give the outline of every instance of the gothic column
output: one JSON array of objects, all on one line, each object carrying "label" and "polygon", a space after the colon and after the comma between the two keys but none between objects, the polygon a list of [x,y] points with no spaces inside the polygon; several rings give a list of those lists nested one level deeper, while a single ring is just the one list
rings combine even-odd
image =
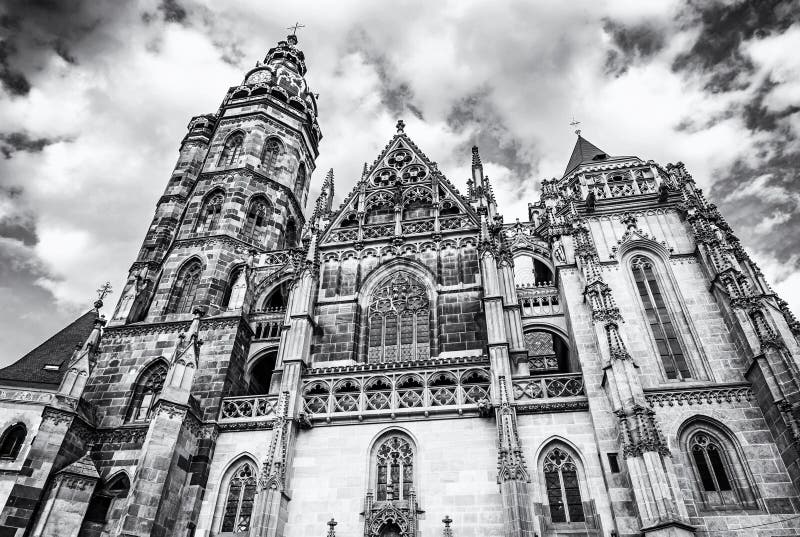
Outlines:
[{"label": "gothic column", "polygon": [[62,537],[68,535],[77,535],[81,527],[94,491],[100,477],[88,451],[82,458],[57,473],[50,486],[32,537]]}]

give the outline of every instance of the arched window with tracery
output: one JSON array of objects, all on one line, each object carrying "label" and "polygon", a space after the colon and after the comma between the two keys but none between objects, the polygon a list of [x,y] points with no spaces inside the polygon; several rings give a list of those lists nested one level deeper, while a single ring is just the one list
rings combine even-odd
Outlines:
[{"label": "arched window with tracery", "polygon": [[215,230],[219,227],[224,203],[224,192],[218,191],[207,197],[202,207],[197,220],[195,228],[195,232],[206,232]]},{"label": "arched window with tracery", "polygon": [[277,164],[279,157],[283,151],[283,147],[280,141],[276,137],[271,137],[265,143],[261,158],[262,167],[269,172],[273,172]]},{"label": "arched window with tracery", "polygon": [[12,425],[5,430],[0,438],[0,460],[15,460],[19,454],[27,435],[27,429],[25,425],[21,423],[17,423]]},{"label": "arched window with tracery", "polygon": [[270,214],[270,206],[266,199],[259,197],[251,202],[246,216],[243,231],[243,235],[254,242],[261,243],[264,241],[267,228],[268,219]]},{"label": "arched window with tracery", "polygon": [[708,509],[735,507],[756,508],[757,504],[755,491],[751,478],[735,441],[719,427],[703,420],[689,426],[681,435],[694,477],[695,490],[702,505]]},{"label": "arched window with tracery", "polygon": [[140,376],[133,389],[133,395],[129,404],[126,416],[126,421],[131,422],[137,422],[149,420],[151,416],[154,402],[162,390],[168,370],[166,362],[162,360],[158,360],[149,366]]},{"label": "arched window with tracery", "polygon": [[408,440],[400,436],[391,436],[382,442],[377,449],[375,458],[376,470],[376,501],[406,500],[410,498],[413,485],[413,473],[414,455],[412,447]]},{"label": "arched window with tracery", "polygon": [[220,532],[244,532],[249,531],[256,491],[256,473],[253,464],[246,460],[234,470],[228,482],[224,504]]},{"label": "arched window with tracery", "polygon": [[552,447],[544,458],[543,469],[545,486],[551,521],[554,523],[585,522],[585,517],[581,497],[578,469],[572,455],[560,447]]},{"label": "arched window with tracery", "polygon": [[401,271],[389,277],[371,293],[368,308],[368,350],[367,357],[369,362],[391,362],[424,359],[430,357],[430,306],[426,288],[422,283],[409,273]]},{"label": "arched window with tracery", "polygon": [[219,166],[231,166],[237,162],[242,152],[244,137],[243,133],[235,133],[226,140],[223,150],[220,156]]},{"label": "arched window with tracery", "polygon": [[661,360],[667,377],[671,379],[691,378],[692,375],[683,351],[679,343],[678,334],[667,304],[665,296],[662,292],[652,261],[648,258],[643,256],[635,256],[631,262],[631,268],[637,290]]},{"label": "arched window with tracery", "polygon": [[197,260],[193,260],[182,268],[179,273],[175,283],[167,306],[166,313],[190,313],[191,309],[196,297],[202,273],[202,264]]}]

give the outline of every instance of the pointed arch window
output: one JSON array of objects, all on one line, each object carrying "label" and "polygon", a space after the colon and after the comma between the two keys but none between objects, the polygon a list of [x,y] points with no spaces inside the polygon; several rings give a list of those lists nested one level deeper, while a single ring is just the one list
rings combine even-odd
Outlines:
[{"label": "pointed arch window", "polygon": [[265,143],[261,158],[263,168],[269,172],[272,172],[276,167],[279,157],[283,151],[282,143],[277,138],[271,137]]},{"label": "pointed arch window", "polygon": [[246,272],[244,266],[239,266],[232,271],[223,301],[223,306],[229,309],[236,309],[242,307],[247,289],[247,283]]},{"label": "pointed arch window", "polygon": [[122,502],[121,500],[127,497],[130,489],[130,482],[126,474],[122,473],[109,481],[105,486],[97,487],[89,503],[85,517],[85,521],[100,524],[105,524],[109,518],[109,513],[117,510]]},{"label": "pointed arch window", "polygon": [[235,133],[226,140],[219,162],[219,166],[231,166],[237,162],[242,152],[244,137],[243,133]]},{"label": "pointed arch window", "polygon": [[171,294],[166,313],[190,313],[193,304],[195,300],[199,285],[202,272],[202,266],[199,261],[194,260],[182,268],[178,275]]},{"label": "pointed arch window", "polygon": [[574,522],[585,522],[585,517],[581,497],[577,467],[571,455],[559,447],[554,447],[549,451],[544,460],[543,468],[547,498],[550,511],[551,521],[555,523]]},{"label": "pointed arch window", "polygon": [[376,452],[376,501],[410,500],[413,484],[413,467],[414,459],[412,447],[405,438],[398,436],[392,436],[381,443]]},{"label": "pointed arch window", "polygon": [[651,260],[643,256],[636,256],[631,263],[631,268],[638,293],[644,309],[646,318],[655,341],[658,352],[668,379],[692,378],[688,363],[679,343],[676,329],[663,294]]},{"label": "pointed arch window", "polygon": [[233,473],[228,484],[220,531],[225,532],[244,532],[249,531],[256,491],[256,478],[254,466],[249,462],[243,462]]},{"label": "pointed arch window", "polygon": [[307,177],[307,172],[305,164],[302,161],[299,165],[295,185],[295,193],[298,197],[301,196],[304,190]]},{"label": "pointed arch window", "polygon": [[224,194],[221,192],[216,192],[207,198],[200,212],[194,232],[203,232],[212,231],[218,228],[221,217],[224,201]]},{"label": "pointed arch window", "polygon": [[6,429],[0,438],[0,459],[5,460],[16,460],[27,435],[27,429],[25,425],[21,423],[16,423]]},{"label": "pointed arch window", "polygon": [[135,422],[146,421],[150,419],[154,402],[162,390],[168,370],[167,364],[163,361],[159,360],[147,368],[140,376],[134,388],[132,397],[127,412],[126,421],[131,422]]},{"label": "pointed arch window", "polygon": [[268,220],[270,209],[269,203],[263,198],[256,198],[251,203],[247,213],[243,230],[244,236],[254,242],[261,243],[264,241],[266,233]]},{"label": "pointed arch window", "polygon": [[425,286],[409,273],[400,271],[394,274],[374,290],[370,298],[368,308],[368,362],[390,362],[425,359],[430,356],[430,306]]}]

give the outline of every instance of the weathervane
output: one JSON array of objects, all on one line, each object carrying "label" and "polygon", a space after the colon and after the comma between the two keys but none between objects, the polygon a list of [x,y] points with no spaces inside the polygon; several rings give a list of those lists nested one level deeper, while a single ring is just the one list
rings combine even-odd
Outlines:
[{"label": "weathervane", "polygon": [[[575,127],[579,125],[580,125],[581,122],[575,120],[574,115],[570,124],[571,126]],[[579,137],[581,133],[581,131],[580,129],[576,129],[575,132]]]},{"label": "weathervane", "polygon": [[302,25],[297,22],[296,22],[294,26],[286,28],[289,30],[292,30],[292,34],[291,35],[295,36],[296,34],[297,29],[306,27],[304,26],[306,25]]}]

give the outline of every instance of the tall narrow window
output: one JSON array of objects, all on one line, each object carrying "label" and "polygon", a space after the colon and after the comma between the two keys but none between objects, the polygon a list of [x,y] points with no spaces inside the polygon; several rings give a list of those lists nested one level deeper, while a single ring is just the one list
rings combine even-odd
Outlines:
[{"label": "tall narrow window", "polygon": [[692,377],[685,357],[678,341],[678,336],[664,297],[662,293],[651,261],[645,257],[639,256],[633,259],[631,266],[636,286],[644,308],[646,317],[651,329],[662,362],[667,376],[671,379]]},{"label": "tall narrow window", "polygon": [[265,237],[267,226],[269,211],[269,206],[266,200],[261,198],[256,198],[251,203],[247,213],[243,230],[244,236],[257,243],[262,243]]},{"label": "tall narrow window", "polygon": [[171,294],[166,313],[190,313],[193,304],[195,300],[202,272],[202,266],[199,261],[193,260],[182,268],[178,275]]},{"label": "tall narrow window", "polygon": [[301,162],[299,165],[295,185],[295,193],[297,197],[301,196],[304,190],[307,177],[307,173],[305,164]]},{"label": "tall narrow window", "polygon": [[273,172],[278,160],[278,158],[282,151],[282,146],[280,142],[277,138],[272,137],[267,140],[264,146],[264,149],[262,153],[262,167],[266,170],[271,173]]},{"label": "tall narrow window", "polygon": [[543,467],[546,491],[550,511],[551,521],[555,523],[562,522],[584,522],[585,518],[582,504],[576,465],[571,456],[567,452],[555,446],[549,452],[545,458]]},{"label": "tall narrow window", "polygon": [[100,524],[105,524],[109,518],[109,513],[116,511],[119,507],[122,499],[128,496],[130,486],[130,482],[127,476],[123,473],[114,478],[104,486],[98,486],[95,491],[89,503],[85,517],[85,521]]},{"label": "tall narrow window", "polygon": [[232,271],[224,297],[222,302],[223,306],[229,309],[234,309],[241,308],[244,302],[245,296],[247,289],[247,276],[245,268],[241,266]]},{"label": "tall narrow window", "polygon": [[220,157],[219,166],[231,166],[237,162],[241,154],[244,140],[244,136],[240,133],[236,133],[228,138],[226,142]]},{"label": "tall narrow window", "polygon": [[376,490],[376,501],[408,500],[413,486],[413,452],[408,440],[398,436],[393,436],[384,441],[378,448],[376,456],[376,473],[377,477]]},{"label": "tall narrow window", "polygon": [[24,424],[20,423],[16,423],[7,429],[0,438],[0,459],[11,460],[15,460],[18,456],[27,434],[27,430]]},{"label": "tall narrow window", "polygon": [[256,479],[253,464],[244,461],[234,472],[230,480],[225,501],[221,528],[221,532],[244,532],[249,530],[256,490]]},{"label": "tall narrow window", "polygon": [[429,302],[425,286],[410,274],[402,271],[393,275],[373,292],[368,307],[368,362],[391,362],[424,359],[430,357],[430,342],[429,333],[430,313]]},{"label": "tall narrow window", "polygon": [[732,504],[736,502],[731,483],[724,459],[723,449],[715,439],[704,433],[698,433],[691,438],[690,445],[693,460],[702,489],[711,504]]},{"label": "tall narrow window", "polygon": [[152,408],[155,401],[162,389],[168,370],[167,364],[163,361],[159,360],[148,367],[141,375],[134,388],[133,393],[127,414],[127,421],[132,422],[148,420],[151,416]]},{"label": "tall narrow window", "polygon": [[221,192],[216,192],[206,200],[200,212],[195,228],[195,232],[203,232],[212,231],[218,228],[221,217],[224,201],[224,194]]}]

